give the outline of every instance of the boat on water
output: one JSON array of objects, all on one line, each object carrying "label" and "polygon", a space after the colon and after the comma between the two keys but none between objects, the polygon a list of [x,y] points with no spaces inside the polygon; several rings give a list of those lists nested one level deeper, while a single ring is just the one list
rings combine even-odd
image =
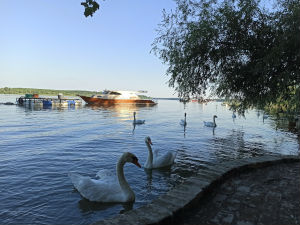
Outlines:
[{"label": "boat on water", "polygon": [[127,104],[148,105],[154,105],[158,103],[152,99],[143,99],[134,91],[113,91],[105,90],[99,95],[94,95],[90,97],[84,96],[80,96],[87,104],[94,105],[106,105],[123,104]]},{"label": "boat on water", "polygon": [[62,95],[63,94],[58,94],[58,98],[50,97],[41,97],[37,94],[25,94],[25,96],[22,96],[16,99],[16,103],[21,106],[27,106],[46,107],[53,107],[51,106],[58,107],[63,107],[76,106],[80,106],[82,105],[82,101],[81,99],[67,98]]}]

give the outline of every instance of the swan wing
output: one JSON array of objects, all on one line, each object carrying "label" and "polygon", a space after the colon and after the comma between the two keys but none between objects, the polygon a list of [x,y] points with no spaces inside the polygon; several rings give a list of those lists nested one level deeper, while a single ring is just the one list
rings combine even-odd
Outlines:
[{"label": "swan wing", "polygon": [[186,125],[186,121],[182,119],[180,122],[180,125],[184,125],[182,126]]},{"label": "swan wing", "polygon": [[153,152],[154,157],[158,157],[159,151],[158,149],[155,149]]},{"label": "swan wing", "polygon": [[205,126],[212,127],[214,126],[214,123],[213,122],[209,122],[203,121]]},{"label": "swan wing", "polygon": [[79,192],[83,197],[91,201],[104,202],[123,202],[125,198],[125,197],[118,183],[112,182],[93,179],[87,176],[83,176],[75,173],[70,173],[69,176],[74,186]]},{"label": "swan wing", "polygon": [[133,122],[136,124],[141,124],[145,123],[145,120],[137,120]]},{"label": "swan wing", "polygon": [[153,158],[153,168],[156,168],[169,166],[173,164],[176,157],[176,154],[178,153],[169,151],[167,153],[161,156],[157,156]]},{"label": "swan wing", "polygon": [[113,183],[117,183],[118,182],[117,179],[116,175],[110,170],[106,169],[102,169],[97,172],[96,177],[102,181]]}]

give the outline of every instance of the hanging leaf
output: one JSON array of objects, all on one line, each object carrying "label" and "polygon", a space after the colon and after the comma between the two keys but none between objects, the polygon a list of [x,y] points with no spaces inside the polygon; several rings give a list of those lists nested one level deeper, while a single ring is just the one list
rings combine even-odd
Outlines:
[{"label": "hanging leaf", "polygon": [[95,0],[86,0],[85,2],[81,2],[81,5],[84,6],[85,10],[84,13],[85,17],[91,16],[92,17],[94,13],[98,10],[99,10],[100,6]]}]

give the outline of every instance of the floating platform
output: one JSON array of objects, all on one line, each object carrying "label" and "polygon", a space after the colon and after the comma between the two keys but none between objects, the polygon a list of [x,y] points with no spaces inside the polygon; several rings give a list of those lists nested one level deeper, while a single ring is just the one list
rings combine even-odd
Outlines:
[{"label": "floating platform", "polygon": [[58,98],[40,97],[22,96],[18,98],[17,97],[16,101],[18,105],[25,106],[29,106],[34,105],[32,106],[49,107],[53,107],[51,106],[57,107],[61,107],[78,106],[82,105],[82,100],[80,99],[62,98]]}]

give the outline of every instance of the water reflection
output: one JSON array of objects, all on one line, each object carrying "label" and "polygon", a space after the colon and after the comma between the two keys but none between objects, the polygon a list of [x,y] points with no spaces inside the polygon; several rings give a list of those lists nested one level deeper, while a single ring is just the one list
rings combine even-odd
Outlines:
[{"label": "water reflection", "polygon": [[256,114],[257,116],[258,119],[260,116],[260,111],[258,109]]},{"label": "water reflection", "polygon": [[82,108],[82,106],[80,105],[76,105],[58,106],[47,105],[37,104],[27,104],[25,105],[16,105],[20,108],[24,108],[25,110],[25,112],[34,111],[48,110],[52,110],[63,111],[72,109],[73,110]]},{"label": "water reflection", "polygon": [[172,166],[170,166],[166,167],[153,169],[148,169],[144,168],[145,173],[147,178],[147,182],[146,187],[148,193],[151,193],[152,190],[155,189],[155,185],[156,186],[163,181],[161,180],[166,180],[171,177],[172,173]]},{"label": "water reflection", "polygon": [[90,105],[86,105],[84,106],[93,110],[100,110],[106,112],[107,112],[107,114],[103,116],[108,117],[117,117],[121,120],[127,120],[132,117],[132,121],[133,119],[133,112],[137,112],[138,113],[141,109],[146,110],[151,110],[157,107],[157,105],[145,105],[139,104],[141,105],[133,104],[116,104],[112,105],[104,105],[96,106]]},{"label": "water reflection", "polygon": [[214,136],[215,135],[215,131],[216,127],[212,127],[206,126],[204,124],[205,129],[211,129],[212,135]]},{"label": "water reflection", "polygon": [[136,126],[140,126],[145,124],[140,124],[132,123],[133,125],[132,134],[134,134],[136,127]]},{"label": "water reflection", "polygon": [[279,130],[285,131],[287,132],[291,132],[297,134],[297,133],[300,129],[300,122],[297,120],[292,121],[285,117],[281,116],[277,116],[274,120],[270,121],[271,122],[270,124],[274,129]]},{"label": "water reflection", "polygon": [[88,200],[84,198],[82,198],[78,203],[78,207],[81,211],[82,213],[98,211],[102,211],[107,210],[111,208],[116,207],[120,208],[119,211],[120,209],[119,213],[122,214],[133,209],[134,202],[126,203],[107,203],[93,202]]},{"label": "water reflection", "polygon": [[272,119],[269,123],[272,128],[273,126],[273,129],[282,131],[290,133],[296,134],[298,138],[297,139],[299,144],[298,147],[298,151],[300,155],[300,119],[299,121],[300,116],[293,116],[293,119],[291,119],[291,115],[284,114],[282,113],[277,113],[276,116],[273,116],[272,114]]},{"label": "water reflection", "polygon": [[227,158],[234,159],[253,157],[262,155],[266,154],[264,149],[265,143],[264,143],[257,141],[250,141],[252,142],[245,141],[245,132],[241,130],[234,130],[233,128],[232,132],[223,138],[218,137],[218,138],[213,139],[212,148],[214,149],[216,157],[221,161],[222,161]]}]

